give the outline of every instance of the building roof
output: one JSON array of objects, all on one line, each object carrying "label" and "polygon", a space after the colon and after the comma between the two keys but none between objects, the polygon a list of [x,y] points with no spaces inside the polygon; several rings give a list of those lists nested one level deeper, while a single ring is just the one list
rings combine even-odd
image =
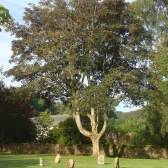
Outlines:
[{"label": "building roof", "polygon": [[[58,115],[51,115],[51,116],[54,120],[52,125],[54,126],[59,124],[61,121],[64,121],[69,117],[71,116],[68,114],[60,114]],[[30,118],[31,121],[35,122],[35,118]]]},{"label": "building roof", "polygon": [[57,125],[62,121],[66,120],[70,115],[68,114],[61,114],[57,115],[52,115],[53,120],[54,118],[53,125]]}]

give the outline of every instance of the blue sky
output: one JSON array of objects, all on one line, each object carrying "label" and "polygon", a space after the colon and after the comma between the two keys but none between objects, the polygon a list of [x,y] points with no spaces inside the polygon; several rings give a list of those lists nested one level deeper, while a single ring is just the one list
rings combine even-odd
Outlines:
[{"label": "blue sky", "polygon": [[[3,66],[3,69],[4,71],[9,69],[12,68],[13,64],[9,64],[9,60],[11,55],[12,55],[11,46],[11,42],[15,37],[10,35],[10,33],[3,30],[0,33],[0,67]],[[17,22],[21,23],[25,7],[28,7],[28,4],[31,3],[38,4],[39,0],[1,0],[0,3],[1,4],[5,6],[9,11],[12,16]],[[120,104],[116,109],[119,111],[127,112],[130,111],[135,110],[138,108],[136,107],[123,107],[126,106],[122,103],[120,103]],[[20,83],[15,82],[11,82],[11,79],[13,78],[5,78],[4,81],[5,81],[5,85],[8,86],[12,85],[13,86],[20,86]],[[130,1],[132,0],[128,0],[126,1]]]}]

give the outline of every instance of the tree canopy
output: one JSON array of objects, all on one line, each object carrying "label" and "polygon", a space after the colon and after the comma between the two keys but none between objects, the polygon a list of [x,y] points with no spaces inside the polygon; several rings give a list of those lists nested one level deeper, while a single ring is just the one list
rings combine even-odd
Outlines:
[{"label": "tree canopy", "polygon": [[[4,5],[0,4],[0,26],[2,26],[6,23],[8,23],[10,18],[11,18],[11,16],[8,9],[6,9]],[[0,30],[1,32],[1,27]]]},{"label": "tree canopy", "polygon": [[31,109],[30,108],[29,103],[16,92],[17,89],[12,87],[8,88],[3,85],[3,87],[0,87],[0,136],[0,141],[1,149],[2,149],[4,144],[11,143],[19,143],[32,142],[35,140],[36,134],[36,129],[34,124],[30,121],[30,117],[32,117]]},{"label": "tree canopy", "polygon": [[168,98],[167,100],[168,89],[167,84],[168,80],[168,71],[167,67],[168,59],[167,55],[168,51],[167,46],[168,48],[168,1],[164,0],[137,0],[131,4],[132,9],[136,15],[140,17],[144,24],[145,29],[151,32],[151,43],[148,44],[147,47],[150,52],[149,57],[151,61],[147,60],[149,68],[148,69],[148,73],[150,76],[148,79],[149,82],[152,83],[153,89],[147,92],[146,97],[146,102],[147,106],[146,111],[146,115],[151,132],[151,133],[156,134],[162,133],[164,136],[167,131],[168,133],[167,125],[168,121],[167,114],[167,108]]},{"label": "tree canopy", "polygon": [[[12,42],[12,49],[13,53],[10,62],[15,63],[14,67],[8,71],[8,75],[14,76],[14,79],[22,82],[24,87],[35,93],[40,94],[42,98],[53,100],[51,101],[60,100],[72,107],[72,111],[78,128],[82,134],[90,138],[93,145],[93,155],[97,155],[99,149],[97,145],[107,126],[108,116],[110,109],[114,108],[122,100],[126,98],[130,99],[136,105],[143,103],[144,99],[140,93],[145,87],[146,83],[144,79],[147,75],[145,71],[146,65],[141,63],[146,59],[147,48],[144,46],[149,43],[150,35],[145,29],[141,20],[129,10],[128,4],[121,0],[106,0],[102,1],[96,0],[72,0],[68,2],[63,0],[44,0],[39,2],[39,5],[29,4],[30,8],[25,8],[23,19],[25,21],[23,25],[13,22],[8,26],[8,30],[15,34],[17,39]],[[81,122],[81,114],[87,116],[90,120],[91,126],[91,130],[85,129]],[[99,117],[104,118],[104,124],[100,128],[99,123]]]}]

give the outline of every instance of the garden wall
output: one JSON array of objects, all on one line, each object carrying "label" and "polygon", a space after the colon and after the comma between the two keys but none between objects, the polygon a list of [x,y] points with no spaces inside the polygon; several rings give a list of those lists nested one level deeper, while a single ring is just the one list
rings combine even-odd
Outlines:
[{"label": "garden wall", "polygon": [[[2,150],[3,153],[20,154],[56,154],[61,153],[59,154],[74,155],[92,155],[92,145],[67,145],[51,144],[47,144],[34,143],[30,144],[16,144],[4,145],[3,149]],[[164,159],[168,159],[168,146],[146,146],[142,147],[130,146],[122,145],[124,146],[108,145],[103,145],[105,146],[100,146],[100,152],[101,154],[105,154],[106,156],[117,157],[115,156],[126,158],[145,158]]]}]

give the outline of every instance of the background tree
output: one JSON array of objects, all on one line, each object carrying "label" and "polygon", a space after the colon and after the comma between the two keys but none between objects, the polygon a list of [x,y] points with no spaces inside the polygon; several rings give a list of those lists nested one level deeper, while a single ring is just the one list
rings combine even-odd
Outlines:
[{"label": "background tree", "polygon": [[106,142],[107,143],[123,144],[140,145],[146,145],[146,141],[147,143],[145,136],[142,136],[142,134],[144,134],[146,130],[146,121],[145,117],[143,113],[143,109],[141,109],[139,110],[125,113],[123,112],[115,112],[115,117],[110,118],[109,121],[107,129],[105,134]]},{"label": "background tree", "polygon": [[[9,14],[9,10],[5,8],[6,7],[1,4],[0,5],[0,26],[2,26],[6,23],[8,23],[10,18],[11,18],[11,15]],[[1,32],[1,27],[0,30]]]},{"label": "background tree", "polygon": [[30,101],[30,105],[32,109],[34,109],[35,114],[37,115],[44,111],[48,113],[51,113],[51,115],[62,114],[69,114],[70,112],[70,111],[69,107],[60,102],[53,102],[52,104],[48,105],[46,101],[44,101],[46,100],[41,98],[35,97],[33,97]]},{"label": "background tree", "polygon": [[39,115],[40,112],[44,112],[47,108],[47,106],[45,100],[40,98],[35,98],[35,97],[31,99],[30,101],[30,105],[35,111],[36,109]]},{"label": "background tree", "polygon": [[56,102],[52,104],[53,105],[49,107],[46,111],[51,113],[52,115],[61,114],[69,114],[71,111],[69,107],[70,106],[67,106],[60,102]]},{"label": "background tree", "polygon": [[17,89],[12,87],[8,88],[4,86],[0,88],[0,116],[1,114],[0,121],[0,136],[1,150],[3,146],[3,144],[8,143],[30,142],[34,141],[36,136],[36,132],[35,125],[31,122],[29,118],[31,117],[31,110],[28,102],[24,99],[18,95],[16,91]]},{"label": "background tree", "polygon": [[146,60],[149,66],[148,73],[151,74],[149,79],[148,79],[150,83],[152,83],[153,90],[148,91],[146,96],[147,98],[147,107],[145,111],[148,122],[148,125],[153,136],[157,134],[159,138],[160,134],[164,135],[168,132],[167,127],[168,122],[167,113],[167,105],[168,101],[167,97],[168,91],[167,83],[168,75],[167,66],[168,58],[167,54],[168,50],[168,23],[168,1],[164,0],[137,0],[130,5],[132,5],[132,9],[136,14],[139,17],[143,20],[145,29],[146,29],[152,33],[151,43],[146,46],[150,52],[150,61]]},{"label": "background tree", "polygon": [[[108,117],[110,109],[118,105],[119,102],[126,97],[137,105],[141,104],[144,100],[139,92],[144,89],[144,78],[145,65],[140,64],[144,59],[147,51],[144,46],[148,39],[149,35],[143,28],[143,23],[138,17],[134,17],[134,14],[129,11],[127,4],[121,0],[107,0],[101,1],[79,0],[81,1],[72,0],[68,2],[61,0],[45,0],[40,2],[38,6],[30,3],[30,8],[26,8],[23,19],[26,23],[22,25],[13,22],[8,28],[18,39],[13,41],[12,48],[13,54],[10,61],[16,64],[12,69],[8,71],[8,75],[13,75],[15,80],[22,81],[24,87],[35,93],[40,94],[41,97],[52,101],[59,100],[72,107],[72,112],[78,128],[81,133],[92,141],[93,147],[93,155],[99,155],[99,141],[107,127]],[[81,114],[89,117],[91,129],[87,130],[81,122]],[[100,118],[103,118],[103,124],[99,124]]]},{"label": "background tree", "polygon": [[55,103],[51,103],[53,104],[45,110],[47,112],[53,114],[51,115],[64,114],[70,114],[71,112],[70,108],[68,107],[70,106],[65,105],[61,102],[53,102]]},{"label": "background tree", "polygon": [[[114,112],[115,114],[115,118],[113,117],[109,119],[109,121],[108,125],[103,141],[108,144],[114,144],[112,143],[120,144],[124,144],[140,146],[149,145],[167,145],[167,139],[168,135],[166,132],[163,134],[161,129],[165,129],[166,129],[166,125],[162,128],[162,124],[163,120],[162,117],[163,117],[161,112],[160,114],[160,110],[164,108],[160,105],[161,109],[150,106],[148,106],[138,110],[125,113],[123,112]],[[166,107],[164,110],[166,111]]]}]

